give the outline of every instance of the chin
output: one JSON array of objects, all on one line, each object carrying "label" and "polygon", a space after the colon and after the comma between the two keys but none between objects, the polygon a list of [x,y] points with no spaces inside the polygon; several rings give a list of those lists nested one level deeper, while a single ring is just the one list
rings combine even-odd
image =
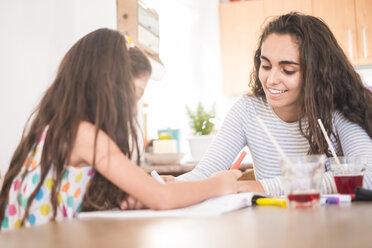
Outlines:
[{"label": "chin", "polygon": [[273,108],[278,108],[282,107],[286,105],[282,100],[275,100],[268,98],[266,98],[269,105]]}]

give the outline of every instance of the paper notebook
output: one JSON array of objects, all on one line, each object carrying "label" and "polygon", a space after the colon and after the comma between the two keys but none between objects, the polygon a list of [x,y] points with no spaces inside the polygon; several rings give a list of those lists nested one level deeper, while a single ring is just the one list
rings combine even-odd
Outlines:
[{"label": "paper notebook", "polygon": [[78,218],[82,219],[89,218],[142,218],[165,217],[181,217],[204,216],[216,216],[246,207],[251,206],[253,197],[259,194],[250,192],[248,193],[230,194],[209,199],[200,203],[188,207],[171,210],[158,210],[160,211],[145,209],[147,210],[132,210],[122,211],[118,209],[114,210],[103,211],[83,212],[78,215]]}]

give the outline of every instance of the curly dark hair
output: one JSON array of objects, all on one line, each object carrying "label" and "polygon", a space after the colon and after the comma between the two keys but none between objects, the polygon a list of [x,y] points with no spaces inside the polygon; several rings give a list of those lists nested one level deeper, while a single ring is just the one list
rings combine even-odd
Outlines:
[{"label": "curly dark hair", "polygon": [[[355,70],[335,38],[328,26],[320,19],[313,16],[301,14],[296,12],[292,12],[287,14],[277,17],[266,25],[259,40],[259,44],[254,56],[254,66],[251,76],[250,85],[254,95],[265,99],[265,94],[261,83],[258,76],[259,69],[261,64],[260,58],[262,44],[270,34],[289,35],[297,42],[299,49],[300,61],[300,65],[302,73],[301,104],[299,115],[300,119],[299,124],[299,128],[310,144],[309,154],[325,153],[330,156],[327,144],[320,129],[317,126],[317,119],[321,119],[327,131],[328,135],[333,135],[337,139],[332,127],[332,115],[336,110],[343,114],[348,120],[361,126],[368,134],[372,139],[372,92],[363,84],[359,75]],[[308,128],[304,128],[304,120],[308,120]]]}]

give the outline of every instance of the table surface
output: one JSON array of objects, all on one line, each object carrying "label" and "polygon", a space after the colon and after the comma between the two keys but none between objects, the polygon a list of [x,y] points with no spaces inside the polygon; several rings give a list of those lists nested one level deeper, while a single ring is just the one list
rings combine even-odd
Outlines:
[{"label": "table surface", "polygon": [[[170,175],[177,176],[183,174],[192,170],[195,166],[196,165],[191,163],[189,164],[180,164],[160,165],[146,165],[140,166],[147,172],[152,172],[150,171],[155,170],[161,175]],[[240,170],[245,171],[246,169],[253,168],[253,164],[247,163],[249,164],[241,164],[239,168]]]},{"label": "table surface", "polygon": [[263,206],[250,207],[215,217],[195,217],[189,218],[181,217],[141,219],[90,219],[81,220],[77,219],[61,222],[52,222],[45,225],[13,231],[0,233],[0,247],[29,247],[33,248],[56,247],[80,248],[85,247],[93,248],[100,247],[159,247],[163,248],[170,247],[295,247],[372,247],[372,203],[363,203],[359,202],[345,205],[332,205],[311,209],[294,209]]}]

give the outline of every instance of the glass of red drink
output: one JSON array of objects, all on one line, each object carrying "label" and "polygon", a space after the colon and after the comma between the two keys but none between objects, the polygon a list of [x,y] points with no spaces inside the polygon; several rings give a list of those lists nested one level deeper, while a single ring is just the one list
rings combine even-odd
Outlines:
[{"label": "glass of red drink", "polygon": [[357,186],[358,187],[362,187],[363,183],[363,179],[364,173],[366,167],[367,159],[364,157],[337,157],[339,161],[332,157],[330,161],[331,170],[333,174],[337,190],[339,194],[353,194]]},{"label": "glass of red drink", "polygon": [[288,201],[288,206],[298,208],[309,208],[317,206],[320,206],[320,196],[322,180],[322,177],[325,171],[325,155],[304,155],[302,156],[290,156],[281,159],[280,163],[282,175],[282,182]]}]

